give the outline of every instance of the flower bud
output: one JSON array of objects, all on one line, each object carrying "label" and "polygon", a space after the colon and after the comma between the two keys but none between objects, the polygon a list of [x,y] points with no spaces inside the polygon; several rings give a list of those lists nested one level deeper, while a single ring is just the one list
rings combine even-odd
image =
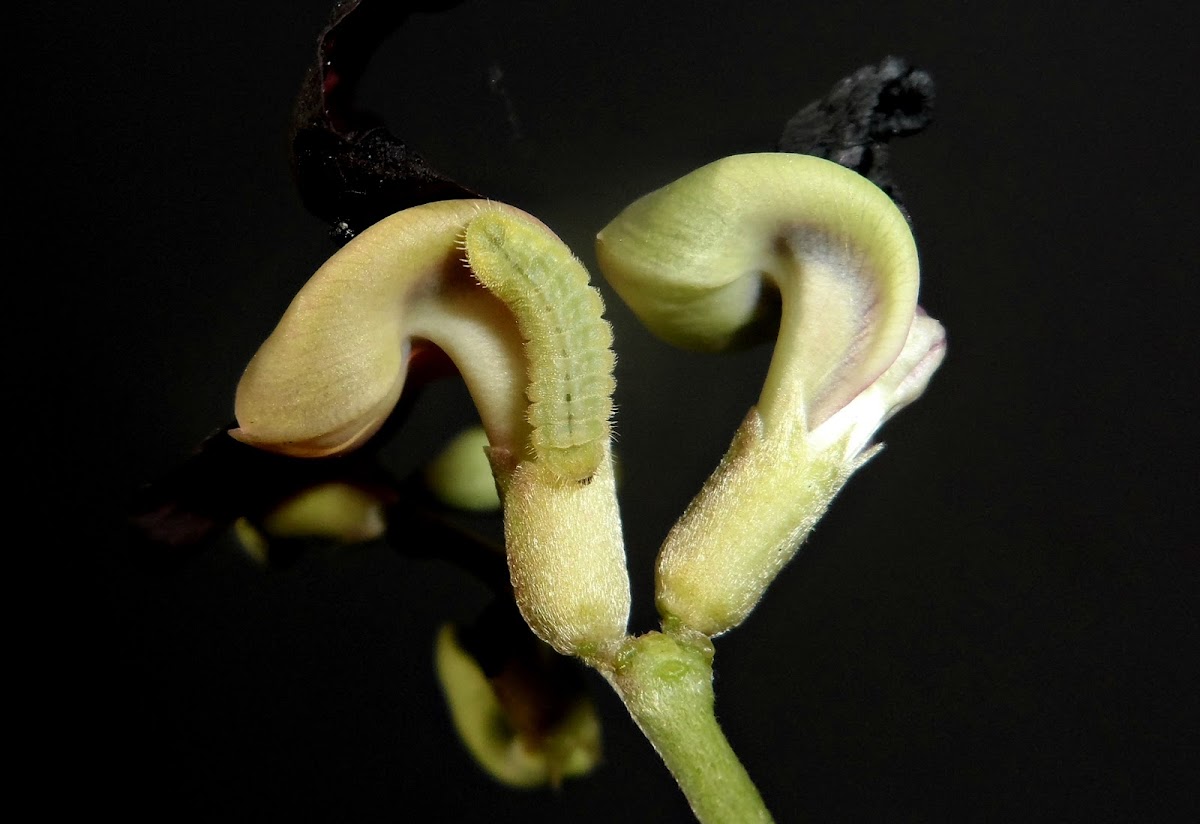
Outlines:
[{"label": "flower bud", "polygon": [[944,353],[944,331],[916,306],[920,269],[908,222],[891,200],[870,181],[832,162],[802,155],[761,153],[718,160],[634,202],[597,235],[597,252],[603,273],[643,322],[664,340],[689,348],[717,351],[748,342],[777,316],[778,338],[763,388],[720,464],[666,538],[659,555],[656,580],[658,609],[666,621],[712,637],[742,623],[848,479],[873,453],[868,443],[883,421],[922,392]]},{"label": "flower bud", "polygon": [[438,633],[435,648],[436,673],[457,733],[476,763],[496,780],[512,787],[527,788],[560,784],[563,779],[581,776],[591,772],[599,761],[601,748],[599,719],[594,706],[581,684],[564,678],[560,668],[568,662],[552,654],[504,661],[491,677],[463,645],[458,631],[447,623]]}]

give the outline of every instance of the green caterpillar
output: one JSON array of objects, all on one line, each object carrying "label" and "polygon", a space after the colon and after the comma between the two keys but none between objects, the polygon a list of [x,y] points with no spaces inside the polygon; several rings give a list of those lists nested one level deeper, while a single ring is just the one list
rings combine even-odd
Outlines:
[{"label": "green caterpillar", "polygon": [[511,308],[524,341],[528,364],[528,418],[535,457],[562,479],[588,483],[602,460],[611,433],[612,395],[615,388],[612,326],[602,317],[604,306],[599,292],[590,285],[587,269],[554,234],[531,220],[499,210],[483,212],[468,223],[461,242],[474,278]]}]

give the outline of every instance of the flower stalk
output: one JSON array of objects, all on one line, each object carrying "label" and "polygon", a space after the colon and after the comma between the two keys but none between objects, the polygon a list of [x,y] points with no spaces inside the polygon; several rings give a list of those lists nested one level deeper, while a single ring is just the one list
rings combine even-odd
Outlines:
[{"label": "flower stalk", "polygon": [[704,824],[763,824],[773,821],[758,791],[721,730],[714,713],[712,646],[704,636],[685,637],[654,632],[629,640],[623,647],[610,681],[640,729],[655,748],[683,792],[698,820]]}]

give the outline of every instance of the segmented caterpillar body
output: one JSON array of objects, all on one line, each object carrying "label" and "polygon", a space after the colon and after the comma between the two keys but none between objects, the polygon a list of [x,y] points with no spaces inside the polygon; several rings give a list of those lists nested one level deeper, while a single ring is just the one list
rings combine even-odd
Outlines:
[{"label": "segmented caterpillar body", "polygon": [[527,391],[533,448],[537,458],[563,479],[588,482],[602,460],[611,429],[614,358],[611,326],[602,316],[604,306],[599,292],[590,285],[587,269],[555,235],[532,221],[499,210],[483,212],[467,224],[462,243],[475,279],[512,309],[525,344],[529,374]]}]

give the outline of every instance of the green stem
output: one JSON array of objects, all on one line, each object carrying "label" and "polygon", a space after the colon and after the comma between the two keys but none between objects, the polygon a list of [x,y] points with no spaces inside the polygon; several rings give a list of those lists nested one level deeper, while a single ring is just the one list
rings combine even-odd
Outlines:
[{"label": "green stem", "polygon": [[622,650],[610,680],[640,729],[651,742],[678,783],[701,824],[748,824],[773,821],[758,791],[729,744],[715,718],[712,679],[712,645],[705,636],[690,640],[654,632],[628,640]]}]

